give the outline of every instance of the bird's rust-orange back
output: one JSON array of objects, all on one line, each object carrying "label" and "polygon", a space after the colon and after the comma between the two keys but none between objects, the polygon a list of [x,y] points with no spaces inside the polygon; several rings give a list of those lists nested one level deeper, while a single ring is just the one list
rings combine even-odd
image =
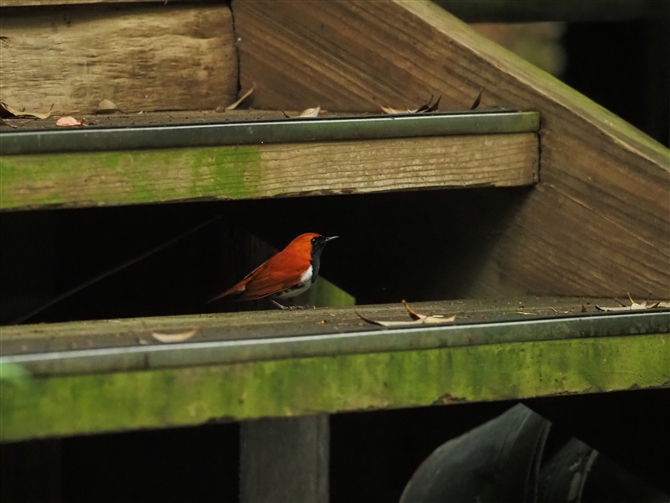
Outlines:
[{"label": "bird's rust-orange back", "polygon": [[297,237],[292,241],[281,251],[247,275],[244,279],[234,286],[210,300],[210,302],[227,296],[236,295],[239,300],[257,300],[284,291],[300,283],[302,275],[311,267],[312,239],[321,236],[315,233],[306,233]]}]

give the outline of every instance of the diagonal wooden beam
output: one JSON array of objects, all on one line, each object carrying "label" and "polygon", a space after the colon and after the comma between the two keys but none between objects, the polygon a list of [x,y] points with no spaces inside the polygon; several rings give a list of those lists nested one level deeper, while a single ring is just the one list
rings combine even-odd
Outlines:
[{"label": "diagonal wooden beam", "polygon": [[252,81],[258,86],[254,107],[300,109],[318,105],[332,111],[375,111],[381,104],[395,106],[420,104],[431,95],[442,95],[442,109],[466,109],[482,87],[484,94],[481,107],[501,106],[540,111],[543,118],[541,134],[541,181],[517,213],[511,214],[486,255],[478,264],[467,295],[474,296],[525,293],[552,295],[618,295],[629,290],[640,296],[670,296],[670,151],[625,122],[562,83],[485,38],[435,4],[427,1],[401,1],[265,2],[253,0],[234,0],[232,4],[239,55],[242,86]]}]

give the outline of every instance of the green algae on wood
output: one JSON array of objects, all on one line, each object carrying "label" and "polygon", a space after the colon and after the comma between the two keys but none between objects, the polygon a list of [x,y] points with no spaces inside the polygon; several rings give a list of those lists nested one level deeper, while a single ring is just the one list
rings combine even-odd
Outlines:
[{"label": "green algae on wood", "polygon": [[49,207],[72,207],[105,206],[220,199],[249,199],[267,197],[377,192],[414,189],[480,186],[527,186],[536,183],[539,164],[539,141],[536,133],[497,134],[330,142],[324,142],[124,151],[9,155],[0,157],[0,210],[15,210]]},{"label": "green algae on wood", "polygon": [[260,155],[256,147],[231,147],[229,148],[176,149],[141,151],[3,156],[0,160],[0,171],[3,183],[0,189],[0,208],[7,209],[60,205],[75,206],[93,206],[135,204],[204,198],[241,199],[255,196],[255,187],[260,175]]},{"label": "green algae on wood", "polygon": [[0,382],[2,397],[0,416],[2,427],[1,440],[6,441],[53,436],[203,424],[209,421],[226,421],[360,410],[423,406],[456,402],[472,402],[527,398],[562,394],[604,392],[631,389],[670,387],[670,334],[540,341],[436,349],[279,360],[162,370],[32,379],[19,388],[10,382]]}]

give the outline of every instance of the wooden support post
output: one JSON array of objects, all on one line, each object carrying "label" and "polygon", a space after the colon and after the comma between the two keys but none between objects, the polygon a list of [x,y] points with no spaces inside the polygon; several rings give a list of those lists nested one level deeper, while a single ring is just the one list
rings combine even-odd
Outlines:
[{"label": "wooden support post", "polygon": [[320,415],[288,418],[263,419],[241,423],[240,496],[240,503],[263,503],[267,502],[282,503],[322,503],[328,501],[329,489],[328,479],[329,467],[329,415]]}]

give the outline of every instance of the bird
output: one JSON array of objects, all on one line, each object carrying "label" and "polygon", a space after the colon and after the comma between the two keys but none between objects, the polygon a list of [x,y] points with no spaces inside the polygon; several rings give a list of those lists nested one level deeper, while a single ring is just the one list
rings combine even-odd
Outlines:
[{"label": "bird", "polygon": [[240,301],[250,301],[270,297],[273,304],[282,309],[291,309],[279,303],[274,299],[286,299],[294,297],[308,290],[316,280],[320,269],[320,258],[325,245],[340,236],[326,237],[316,233],[305,233],[292,240],[285,248],[245,276],[241,281],[227,290],[209,300],[208,303],[227,297],[235,298]]}]

